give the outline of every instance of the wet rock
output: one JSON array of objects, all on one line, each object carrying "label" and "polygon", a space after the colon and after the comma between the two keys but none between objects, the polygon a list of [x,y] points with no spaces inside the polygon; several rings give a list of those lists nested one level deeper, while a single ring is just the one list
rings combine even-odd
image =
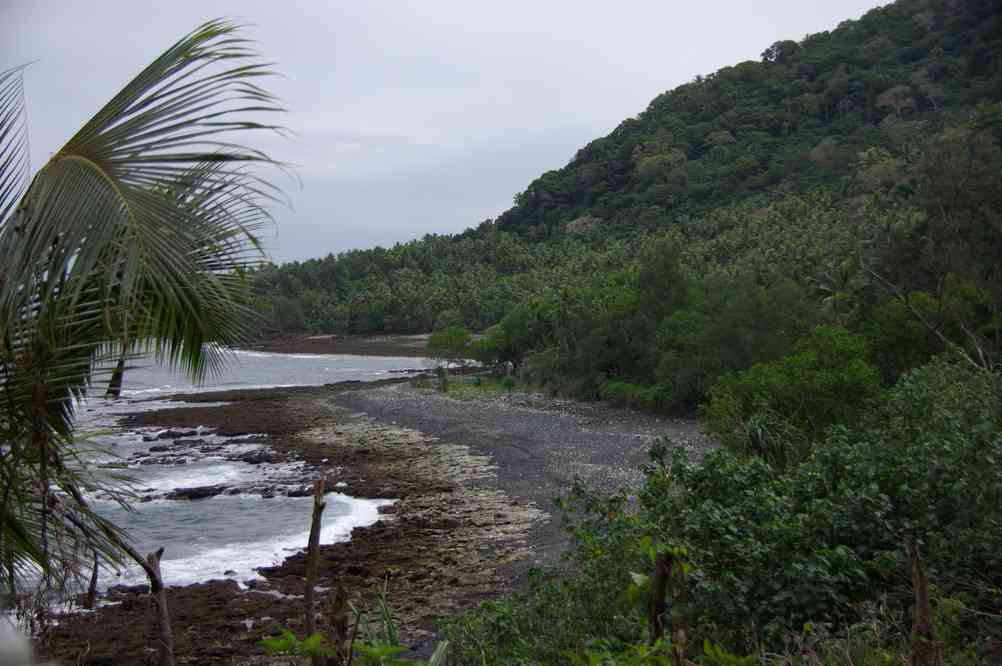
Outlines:
[{"label": "wet rock", "polygon": [[307,497],[313,495],[313,488],[310,486],[301,486],[288,489],[286,495],[289,497]]},{"label": "wet rock", "polygon": [[244,437],[228,440],[227,444],[233,445],[254,444],[260,443],[268,439],[266,435],[253,435]]},{"label": "wet rock", "polygon": [[173,445],[163,444],[165,445],[158,445],[149,447],[148,451],[152,453],[163,452],[172,450],[176,447]]},{"label": "wet rock", "polygon": [[225,576],[236,576],[237,572],[234,570],[230,569],[223,572],[224,577]]},{"label": "wet rock", "polygon": [[199,435],[199,430],[195,429],[168,429],[157,434],[156,439],[160,440],[169,439],[177,439],[187,437],[191,437]]},{"label": "wet rock", "polygon": [[150,590],[149,585],[142,584],[130,586],[122,584],[119,584],[108,588],[107,593],[108,596],[116,596],[135,595],[148,594]]},{"label": "wet rock", "polygon": [[227,490],[227,486],[223,484],[203,486],[176,489],[166,494],[164,499],[177,500],[194,500],[203,499],[216,496]]},{"label": "wet rock", "polygon": [[138,461],[140,465],[178,465],[187,464],[187,460],[183,457],[175,456],[158,456],[156,457],[145,458]]},{"label": "wet rock", "polygon": [[285,461],[285,456],[277,452],[267,449],[260,449],[240,454],[227,456],[227,460],[234,461],[238,461],[254,465],[265,463],[277,463]]}]

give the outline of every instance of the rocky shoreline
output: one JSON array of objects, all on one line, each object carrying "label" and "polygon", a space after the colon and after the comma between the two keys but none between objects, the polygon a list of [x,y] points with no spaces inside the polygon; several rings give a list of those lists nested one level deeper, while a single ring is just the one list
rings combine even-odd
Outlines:
[{"label": "rocky shoreline", "polygon": [[428,334],[367,336],[353,335],[315,334],[311,335],[285,336],[269,338],[244,345],[246,349],[272,353],[323,354],[346,354],[353,355],[425,358],[428,354],[426,349]]},{"label": "rocky shoreline", "polygon": [[[234,492],[295,496],[309,491],[313,478],[325,478],[328,488],[356,497],[395,500],[372,526],[353,529],[350,540],[321,547],[318,586],[328,592],[342,584],[358,606],[371,610],[384,585],[404,643],[419,650],[434,641],[437,622],[512,587],[530,565],[553,563],[563,544],[560,531],[549,515],[551,498],[565,491],[574,474],[605,488],[633,484],[649,443],[664,433],[690,443],[696,456],[712,444],[691,423],[519,393],[460,402],[400,378],[371,383],[349,382],[329,386],[216,392],[174,396],[187,405],[133,414],[123,419],[123,427],[141,429],[156,442],[149,453],[137,455],[134,464],[175,464],[205,454],[276,469],[265,483],[244,487],[222,484],[185,489],[169,499],[194,501]],[[260,577],[242,587],[233,578],[168,589],[179,663],[209,664],[261,663],[258,641],[282,628],[300,629],[305,556],[297,552],[279,565],[259,568]],[[96,612],[63,618],[49,637],[50,655],[65,663],[100,664],[145,663],[153,630],[150,604],[141,587],[109,590],[107,604]],[[319,593],[321,614],[329,607],[329,593]]]}]

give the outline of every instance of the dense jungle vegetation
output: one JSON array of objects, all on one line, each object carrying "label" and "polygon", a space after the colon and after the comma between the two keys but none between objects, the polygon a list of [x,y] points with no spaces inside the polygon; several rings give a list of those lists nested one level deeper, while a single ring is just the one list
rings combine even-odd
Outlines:
[{"label": "dense jungle vegetation", "polygon": [[[1002,658],[1002,390],[998,371],[1002,339],[1002,7],[990,0],[899,0],[833,30],[773,44],[758,62],[739,63],[660,95],[639,115],[583,148],[565,168],[546,173],[516,196],[513,209],[466,232],[265,269],[253,275],[270,332],[401,333],[438,330],[465,347],[465,354],[556,391],[667,412],[698,412],[723,446],[697,465],[667,442],[655,450],[640,499],[594,497],[581,487],[567,500],[567,517],[574,540],[566,574],[543,574],[514,598],[486,605],[452,623],[450,637],[461,663],[742,664],[774,659],[791,664],[998,663]],[[652,589],[668,590],[662,632],[651,620]]]}]

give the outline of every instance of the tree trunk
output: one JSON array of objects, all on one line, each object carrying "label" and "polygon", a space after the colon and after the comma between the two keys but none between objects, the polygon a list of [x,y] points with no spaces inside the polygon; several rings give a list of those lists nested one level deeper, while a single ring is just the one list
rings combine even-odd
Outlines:
[{"label": "tree trunk", "polygon": [[688,600],[688,593],[684,562],[681,558],[675,557],[671,565],[671,590],[673,602],[671,619],[672,631],[672,654],[674,666],[681,666],[686,663],[685,655],[687,640],[688,621],[683,612],[684,607]]},{"label": "tree trunk", "polygon": [[[319,542],[322,514],[326,505],[323,499],[325,482],[322,478],[314,483],[314,499],[310,533],[309,537],[307,559],[304,597],[305,605],[305,630],[307,638],[316,632],[316,621],[314,601],[314,589],[319,553]],[[320,656],[312,656],[312,666],[324,666],[326,660]]]},{"label": "tree trunk", "polygon": [[97,583],[99,567],[99,560],[97,551],[93,550],[94,561],[91,579],[89,585],[83,604],[83,608],[88,610],[93,609],[95,603],[97,588]]},{"label": "tree trunk", "polygon": [[105,394],[105,399],[112,400],[117,400],[120,396],[124,377],[125,363],[125,357],[124,354],[120,356],[114,369]]},{"label": "tree trunk", "polygon": [[172,633],[165,589],[163,585],[160,564],[164,549],[160,548],[156,551],[147,555],[146,560],[149,568],[144,567],[150,580],[151,586],[150,593],[157,608],[158,626],[159,634],[160,666],[175,666],[175,662]]},{"label": "tree trunk", "polygon": [[348,619],[348,595],[344,587],[339,583],[336,588],[331,594],[331,612],[330,616],[331,634],[330,638],[335,650],[334,664],[338,666],[348,663],[348,654],[351,649]]},{"label": "tree trunk", "polygon": [[664,637],[664,615],[666,611],[666,598],[671,566],[671,556],[666,553],[660,553],[656,557],[653,577],[651,581],[651,596],[649,610],[649,623],[650,643],[653,644]]},{"label": "tree trunk", "polygon": [[935,634],[927,581],[917,543],[913,539],[908,542],[908,547],[911,564],[912,579],[915,597],[915,621],[913,626],[911,640],[912,645],[911,666],[940,666],[942,662],[942,655]]}]

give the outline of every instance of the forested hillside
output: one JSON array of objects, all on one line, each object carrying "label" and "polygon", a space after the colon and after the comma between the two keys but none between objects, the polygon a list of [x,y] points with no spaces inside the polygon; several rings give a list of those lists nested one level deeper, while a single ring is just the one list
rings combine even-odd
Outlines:
[{"label": "forested hillside", "polygon": [[501,216],[455,236],[430,236],[388,249],[354,251],[262,271],[257,278],[267,316],[266,332],[308,331],[350,333],[430,331],[437,322],[456,322],[476,331],[499,321],[514,306],[565,284],[561,276],[576,278],[577,264],[618,260],[604,255],[613,238],[634,246],[642,235],[701,224],[717,209],[735,207],[751,218],[786,196],[825,190],[841,204],[853,203],[876,190],[898,185],[905,162],[913,162],[930,138],[948,127],[968,124],[978,105],[1002,100],[1002,23],[993,0],[902,0],[830,31],[775,44],[765,50],[761,62],[738,63],[658,96],[644,112],[582,149],[566,168],[544,174],[516,196],[516,205]]},{"label": "forested hillside", "polygon": [[990,0],[951,1],[903,0],[872,11],[858,21],[846,20],[833,31],[775,43],[762,53],[762,60],[727,67],[656,97],[644,112],[623,122],[614,132],[585,146],[566,168],[544,174],[516,197],[516,206],[500,217],[499,227],[532,238],[548,237],[580,227],[604,225],[611,234],[624,228],[656,228],[733,203],[755,201],[765,205],[776,192],[805,192],[821,186],[842,191],[851,184],[860,152],[873,147],[899,151],[902,133],[929,130],[915,123],[950,122],[977,104],[1002,98],[1002,71],[999,56],[1002,40],[997,3]]}]

